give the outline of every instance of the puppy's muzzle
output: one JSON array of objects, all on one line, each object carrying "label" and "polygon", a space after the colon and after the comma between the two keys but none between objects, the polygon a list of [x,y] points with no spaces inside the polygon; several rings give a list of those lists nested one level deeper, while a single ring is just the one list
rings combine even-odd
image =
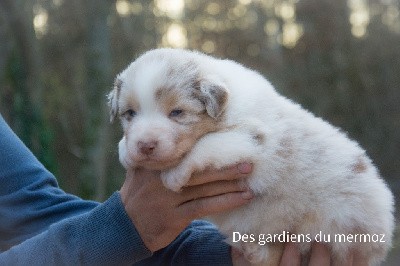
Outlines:
[{"label": "puppy's muzzle", "polygon": [[142,141],[140,141],[137,143],[138,149],[142,155],[149,155],[153,154],[156,149],[158,142],[156,141],[150,141],[146,142]]}]

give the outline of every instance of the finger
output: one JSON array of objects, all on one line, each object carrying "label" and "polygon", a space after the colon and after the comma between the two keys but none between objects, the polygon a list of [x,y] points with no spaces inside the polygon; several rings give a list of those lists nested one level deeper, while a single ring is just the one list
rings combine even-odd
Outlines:
[{"label": "finger", "polygon": [[194,174],[187,185],[188,186],[198,185],[210,182],[222,180],[231,180],[240,178],[249,174],[252,170],[252,164],[248,163],[239,163],[239,164],[225,168],[216,170],[217,169],[209,169],[203,172]]},{"label": "finger", "polygon": [[181,199],[181,203],[192,200],[202,198],[215,196],[227,193],[240,192],[248,190],[248,188],[244,187],[239,180],[234,180],[232,181],[217,181],[195,186],[186,187],[182,190],[180,194],[182,198]]},{"label": "finger", "polygon": [[331,258],[330,257],[330,252],[327,246],[321,243],[314,242],[312,246],[309,266],[329,266]]},{"label": "finger", "polygon": [[228,193],[216,196],[197,199],[183,203],[178,207],[181,215],[186,218],[191,220],[214,214],[234,209],[247,203],[253,198],[253,193],[249,191],[242,192],[238,192]]},{"label": "finger", "polygon": [[299,266],[301,263],[301,254],[299,250],[295,244],[290,242],[285,245],[285,248],[280,262],[280,266]]},{"label": "finger", "polygon": [[351,265],[356,266],[360,266],[367,265],[369,264],[367,259],[361,254],[359,253],[361,252],[354,252],[353,255],[353,264]]}]

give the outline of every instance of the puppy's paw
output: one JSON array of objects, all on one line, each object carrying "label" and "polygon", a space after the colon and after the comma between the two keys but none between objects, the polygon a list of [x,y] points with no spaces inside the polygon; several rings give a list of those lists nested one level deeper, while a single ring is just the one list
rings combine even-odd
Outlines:
[{"label": "puppy's paw", "polygon": [[182,188],[188,181],[190,177],[191,173],[182,170],[178,167],[166,171],[161,173],[161,178],[163,183],[165,187],[173,191],[178,192],[182,189]]}]

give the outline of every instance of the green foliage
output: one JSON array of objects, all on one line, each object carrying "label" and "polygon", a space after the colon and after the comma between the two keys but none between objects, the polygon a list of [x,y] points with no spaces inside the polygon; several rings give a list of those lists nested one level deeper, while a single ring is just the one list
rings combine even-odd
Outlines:
[{"label": "green foliage", "polygon": [[41,112],[41,108],[34,106],[31,101],[29,92],[26,83],[26,71],[23,64],[21,63],[20,56],[15,50],[6,66],[6,76],[5,81],[14,88],[12,110],[8,110],[12,119],[11,124],[15,131],[20,137],[25,144],[50,171],[56,174],[57,172],[57,165],[54,152],[52,148],[54,141],[54,133],[50,126],[44,119]]}]

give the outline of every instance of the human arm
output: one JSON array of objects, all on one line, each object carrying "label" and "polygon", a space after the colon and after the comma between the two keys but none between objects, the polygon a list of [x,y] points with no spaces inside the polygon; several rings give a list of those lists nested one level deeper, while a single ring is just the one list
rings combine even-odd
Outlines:
[{"label": "human arm", "polygon": [[142,259],[151,256],[151,252],[145,247],[141,239],[126,213],[123,206],[118,192],[116,192],[104,203],[83,214],[64,219],[59,222],[50,225],[48,229],[0,254],[0,264],[9,265],[129,265]]},{"label": "human arm", "polygon": [[[0,115],[0,253],[0,265],[42,265],[67,264],[82,264],[77,262],[100,265],[109,259],[116,263],[128,260],[132,263],[152,254],[146,249],[126,213],[118,192],[103,204],[91,201],[83,200],[60,189],[53,175],[47,171],[44,167],[16,136]],[[111,254],[107,254],[107,251],[113,251],[119,249]],[[125,254],[121,255],[122,250]]]}]

